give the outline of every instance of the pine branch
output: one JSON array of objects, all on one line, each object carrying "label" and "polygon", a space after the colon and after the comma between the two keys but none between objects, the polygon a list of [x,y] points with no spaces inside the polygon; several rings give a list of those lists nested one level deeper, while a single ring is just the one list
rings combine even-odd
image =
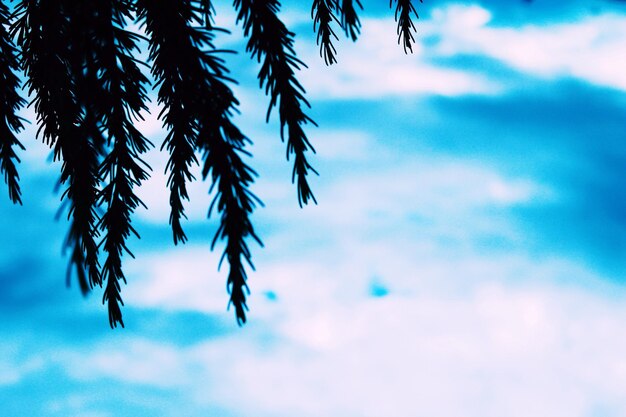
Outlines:
[{"label": "pine branch", "polygon": [[342,0],[341,6],[339,10],[341,18],[340,19],[341,26],[345,32],[346,36],[352,39],[352,41],[356,41],[360,33],[361,23],[356,11],[355,4],[363,11],[363,7],[360,0]]},{"label": "pine branch", "polygon": [[230,266],[227,282],[227,288],[230,295],[230,303],[234,306],[238,325],[246,322],[246,309],[247,275],[244,262],[254,269],[251,259],[251,254],[245,239],[252,237],[260,246],[264,246],[254,230],[250,217],[257,204],[263,204],[249,189],[257,173],[245,163],[240,155],[251,156],[244,148],[249,141],[231,121],[230,118],[237,102],[231,91],[223,81],[226,70],[213,54],[207,53],[204,58],[204,66],[214,78],[211,82],[202,84],[210,88],[205,91],[198,91],[197,99],[200,130],[198,138],[198,146],[203,152],[203,178],[211,177],[212,183],[211,190],[216,189],[216,193],[209,209],[209,217],[215,208],[221,215],[220,224],[212,242],[212,250],[218,240],[226,240],[226,246],[220,261],[220,265],[225,258]]},{"label": "pine branch", "polygon": [[258,198],[250,192],[249,188],[256,173],[242,161],[240,154],[249,155],[244,149],[247,138],[223,115],[220,128],[212,124],[205,124],[201,132],[202,137],[207,137],[211,141],[205,146],[203,175],[205,179],[210,173],[212,180],[212,187],[216,188],[216,194],[209,210],[209,217],[214,207],[221,214],[220,225],[211,244],[213,249],[218,240],[226,240],[226,246],[219,264],[226,258],[230,266],[227,282],[227,288],[230,294],[230,302],[235,308],[236,319],[239,325],[246,322],[246,310],[247,274],[244,267],[244,260],[252,269],[251,254],[245,238],[251,237],[262,246],[262,242],[255,232],[249,217],[257,203],[262,204]]},{"label": "pine branch", "polygon": [[[133,190],[148,178],[149,166],[140,158],[152,145],[134,126],[145,108],[147,78],[138,68],[143,63],[134,57],[139,41],[149,41],[151,67],[158,89],[158,100],[164,111],[158,116],[168,131],[161,149],[167,148],[171,212],[170,219],[174,244],[188,240],[181,225],[185,214],[183,201],[189,199],[187,184],[194,179],[190,169],[202,154],[202,179],[210,177],[215,194],[209,208],[209,218],[215,209],[221,218],[210,249],[223,240],[226,244],[219,265],[226,259],[230,267],[226,286],[239,324],[246,322],[247,264],[254,269],[248,244],[251,238],[263,246],[250,221],[253,210],[263,203],[250,191],[256,172],[245,162],[247,138],[231,121],[239,103],[228,85],[232,80],[222,58],[213,43],[218,28],[214,28],[212,0],[101,0],[93,3],[70,0],[20,0],[11,13],[5,2],[0,2],[0,108],[0,168],[13,203],[21,203],[16,148],[24,149],[15,135],[24,128],[17,112],[24,102],[17,92],[20,82],[15,72],[22,68],[28,77],[25,85],[37,115],[38,134],[53,150],[54,160],[62,161],[59,184],[64,186],[60,213],[68,208],[69,231],[64,246],[71,251],[68,267],[68,284],[74,269],[83,294],[106,281],[102,303],[107,303],[110,327],[124,326],[122,315],[121,281],[127,282],[121,266],[124,251],[133,256],[126,245],[131,233],[139,237],[131,222],[131,216],[142,203]],[[294,156],[292,182],[296,182],[299,206],[315,200],[307,179],[310,172],[317,173],[307,160],[307,151],[315,152],[304,131],[304,125],[316,123],[304,112],[309,105],[295,73],[305,64],[295,56],[294,36],[279,19],[280,0],[235,0],[233,4],[247,40],[246,50],[260,65],[258,82],[269,98],[266,122],[277,107],[282,142],[287,142],[286,157]],[[321,55],[328,66],[337,62],[333,39],[338,40],[332,21],[339,23],[346,36],[356,41],[362,25],[355,9],[362,8],[361,0],[312,0],[311,14]],[[411,0],[396,0],[397,39],[407,53],[415,42],[413,15],[418,16]],[[139,21],[145,24],[150,40],[125,29],[137,10]],[[107,256],[101,269],[98,253],[101,247]],[[21,48],[21,56],[11,40]],[[101,205],[106,211],[99,216]],[[102,231],[103,239],[96,244]]]},{"label": "pine branch", "polygon": [[205,27],[209,30],[212,26],[213,20],[213,16],[215,12],[213,5],[211,0],[200,0],[200,9],[204,19]]},{"label": "pine branch", "polygon": [[192,178],[188,168],[195,162],[194,148],[203,151],[203,178],[211,175],[212,185],[217,191],[211,207],[216,207],[221,216],[220,224],[212,243],[213,249],[218,239],[226,239],[226,246],[222,260],[226,258],[230,266],[227,285],[239,325],[245,322],[247,278],[243,260],[251,265],[251,255],[245,239],[251,237],[261,243],[254,231],[249,217],[259,200],[248,190],[253,180],[254,172],[242,160],[239,153],[246,153],[243,149],[246,139],[230,121],[231,114],[238,103],[232,92],[225,83],[228,79],[226,69],[213,44],[215,29],[194,27],[193,23],[201,23],[200,8],[192,2],[182,2],[178,0],[163,0],[157,6],[151,0],[138,0],[139,18],[145,25],[150,40],[150,58],[153,62],[153,73],[159,86],[159,100],[163,105],[162,118],[169,131],[163,146],[167,147],[171,155],[168,165],[170,176],[168,182],[171,192],[172,213],[171,218],[176,243],[178,222],[182,212],[181,198],[188,198],[184,183]]},{"label": "pine branch", "polygon": [[39,124],[38,135],[42,134],[44,143],[54,148],[54,160],[63,160],[60,183],[68,185],[61,198],[70,200],[68,216],[71,226],[64,246],[72,251],[68,273],[75,267],[81,291],[85,294],[93,284],[100,282],[97,244],[94,240],[98,235],[95,225],[98,220],[96,208],[99,179],[97,170],[99,155],[90,133],[88,118],[77,101],[76,84],[71,71],[70,53],[71,38],[67,11],[71,8],[62,0],[50,0],[46,2],[24,0],[16,5],[15,15],[17,19],[12,27],[12,32],[22,49],[22,64],[28,77],[26,85],[30,94],[34,94],[33,102]]},{"label": "pine branch", "polygon": [[124,328],[120,304],[122,305],[120,281],[127,282],[122,269],[122,259],[124,251],[133,256],[125,243],[131,233],[140,237],[131,224],[131,215],[142,202],[134,193],[133,188],[148,178],[147,165],[141,160],[139,155],[147,151],[151,143],[134,127],[134,121],[140,117],[139,112],[145,109],[146,92],[143,85],[147,82],[131,53],[136,48],[139,36],[124,29],[127,19],[131,19],[131,6],[129,2],[121,0],[110,0],[100,5],[102,19],[107,21],[106,33],[102,32],[103,49],[98,59],[102,64],[101,77],[108,90],[105,97],[111,109],[103,121],[112,148],[101,164],[100,173],[108,182],[101,192],[100,200],[107,207],[99,225],[104,234],[101,244],[106,255],[102,272],[106,284],[103,297],[103,303],[107,302],[111,329],[117,327],[118,322]]},{"label": "pine branch", "polygon": [[[402,43],[405,54],[407,50],[413,53],[412,46],[415,42],[414,32],[416,32],[416,28],[412,20],[412,13],[417,19],[419,17],[413,4],[412,0],[395,0],[397,4],[395,12],[395,19],[398,24],[397,28],[398,40],[398,44]],[[391,8],[394,0],[390,0],[390,6]]]},{"label": "pine branch", "polygon": [[21,120],[17,115],[17,111],[25,104],[25,100],[20,97],[17,91],[20,84],[15,72],[19,70],[19,64],[17,60],[17,51],[11,39],[7,30],[10,12],[4,3],[0,3],[0,81],[0,127],[0,172],[4,174],[4,180],[7,185],[10,200],[15,204],[22,204],[21,197],[21,190],[19,184],[19,176],[16,166],[20,161],[15,151],[14,147],[26,150],[15,135],[24,128]]},{"label": "pine branch", "polygon": [[102,123],[109,110],[109,103],[102,98],[107,95],[107,87],[100,76],[102,65],[99,58],[106,47],[106,38],[103,34],[109,24],[98,11],[98,7],[93,7],[90,3],[82,2],[71,2],[68,8],[72,41],[70,59],[71,70],[74,78],[76,99],[81,105],[86,116],[85,125],[100,156],[105,155],[106,139],[103,132]]},{"label": "pine branch", "polygon": [[304,90],[296,78],[294,71],[306,65],[297,58],[293,48],[294,34],[287,29],[277,16],[280,6],[278,0],[235,0],[234,4],[238,12],[237,21],[243,21],[244,35],[249,38],[246,49],[262,65],[258,77],[261,86],[270,96],[270,102],[267,114],[268,121],[272,109],[277,105],[281,129],[281,139],[287,138],[287,159],[294,153],[294,162],[292,181],[297,179],[298,201],[301,206],[311,200],[316,202],[307,180],[308,171],[317,173],[306,159],[306,152],[314,150],[303,129],[303,124],[316,123],[304,113],[302,106],[310,107],[304,96]]},{"label": "pine branch", "polygon": [[338,22],[338,18],[332,13],[338,9],[337,0],[313,0],[311,15],[313,19],[313,30],[317,32],[317,43],[320,47],[320,57],[322,57],[327,66],[337,62],[336,57],[337,52],[332,42],[332,38],[338,39],[331,25],[333,21]]},{"label": "pine branch", "polygon": [[190,171],[191,166],[198,163],[195,153],[197,131],[197,110],[193,99],[199,84],[205,82],[201,64],[201,52],[196,46],[192,30],[188,23],[195,17],[191,1],[165,0],[157,4],[150,0],[138,0],[139,19],[145,26],[149,40],[150,54],[149,59],[153,62],[152,73],[159,88],[158,101],[163,107],[160,117],[168,132],[161,149],[166,148],[171,156],[165,170],[170,172],[167,184],[170,189],[170,201],[171,211],[169,221],[172,228],[174,244],[186,242],[187,238],[181,226],[181,218],[185,217],[182,199],[189,200],[186,184],[195,178]]},{"label": "pine branch", "polygon": [[[68,44],[69,51],[67,61],[72,76],[75,99],[81,110],[80,125],[80,135],[90,139],[90,144],[95,158],[89,160],[89,169],[97,180],[93,188],[91,197],[96,205],[100,191],[98,188],[101,181],[99,170],[100,162],[106,152],[106,141],[102,128],[102,121],[109,110],[107,100],[103,99],[108,89],[101,78],[98,63],[100,52],[104,46],[100,31],[103,25],[102,17],[92,5],[82,2],[74,2],[67,0],[65,6],[68,23],[68,36],[72,41]],[[91,221],[92,227],[91,234],[94,238],[89,244],[93,245],[88,252],[97,255],[99,250],[94,239],[99,236],[99,231],[96,225],[100,220],[99,216],[95,215]],[[97,269],[98,273],[90,277],[89,281],[91,286],[103,284],[99,261],[96,257],[94,264]],[[75,259],[75,263],[79,263],[83,252],[74,248],[71,256]]]}]

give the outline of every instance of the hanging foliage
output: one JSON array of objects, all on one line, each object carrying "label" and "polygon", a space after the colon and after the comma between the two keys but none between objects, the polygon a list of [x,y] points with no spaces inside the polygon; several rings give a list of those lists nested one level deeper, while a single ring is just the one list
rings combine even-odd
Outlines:
[{"label": "hanging foliage", "polygon": [[[143,67],[150,69],[161,110],[159,117],[167,133],[161,148],[170,154],[167,165],[171,226],[175,245],[188,241],[183,226],[188,183],[194,179],[190,169],[200,163],[203,179],[209,179],[210,189],[216,191],[208,214],[216,213],[221,219],[211,247],[224,240],[224,249],[220,264],[225,260],[229,267],[227,286],[238,324],[246,323],[247,267],[253,268],[249,240],[262,244],[250,220],[255,207],[263,203],[250,191],[256,173],[247,163],[249,138],[231,121],[239,103],[228,85],[232,80],[214,40],[220,29],[213,26],[214,10],[210,0],[101,0],[94,2],[77,2],[70,0],[20,0],[12,9],[0,2],[0,165],[11,202],[21,204],[16,149],[24,149],[16,136],[24,127],[17,113],[26,102],[20,95],[19,71],[25,73],[25,87],[37,116],[38,135],[53,151],[54,159],[62,162],[59,183],[63,190],[61,199],[70,225],[64,247],[69,251],[68,280],[75,275],[81,290],[85,294],[97,286],[104,288],[103,301],[108,306],[110,327],[124,326],[122,315],[121,283],[126,281],[122,266],[124,254],[133,256],[126,243],[131,234],[140,236],[131,223],[132,214],[142,203],[134,192],[149,175],[150,167],[140,157],[154,145],[134,127],[146,110],[148,79]],[[314,150],[305,131],[306,124],[316,124],[306,113],[309,104],[295,74],[306,65],[295,56],[294,35],[279,18],[281,3],[277,0],[234,0],[233,5],[247,41],[246,50],[260,65],[258,80],[268,97],[267,121],[276,108],[287,159],[293,158],[293,175],[300,206],[316,201],[308,181],[308,175],[316,172],[307,158]],[[311,14],[322,58],[328,66],[337,62],[337,31],[343,31],[349,39],[356,40],[362,27],[356,11],[363,8],[359,0],[313,0]],[[399,41],[407,52],[413,49],[415,27],[411,19],[418,16],[411,0],[394,0]],[[138,57],[140,43],[148,42],[149,62],[141,62]],[[138,23],[145,35],[129,30],[129,25]]]}]

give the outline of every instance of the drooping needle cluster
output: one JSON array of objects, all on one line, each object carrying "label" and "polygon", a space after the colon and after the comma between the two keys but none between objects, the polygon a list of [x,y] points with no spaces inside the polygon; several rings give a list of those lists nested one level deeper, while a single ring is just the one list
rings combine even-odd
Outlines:
[{"label": "drooping needle cluster", "polygon": [[[39,137],[53,150],[54,160],[62,162],[59,184],[62,188],[61,202],[70,225],[64,247],[69,251],[68,282],[74,273],[83,294],[98,286],[104,288],[103,301],[108,306],[110,327],[123,326],[121,284],[126,281],[122,266],[124,254],[133,256],[128,247],[128,238],[139,235],[132,225],[132,215],[142,203],[135,191],[149,176],[150,167],[141,158],[153,145],[135,126],[147,110],[149,71],[153,79],[166,136],[161,148],[170,154],[167,165],[171,227],[175,244],[187,242],[183,222],[193,166],[200,163],[203,179],[209,179],[214,196],[208,211],[220,217],[211,247],[224,240],[223,258],[229,265],[227,287],[238,324],[246,323],[247,267],[253,268],[249,245],[250,238],[262,246],[250,218],[256,206],[263,203],[249,190],[257,173],[245,162],[249,140],[231,120],[239,104],[229,85],[232,81],[222,53],[215,45],[216,34],[224,31],[213,26],[213,6],[211,0],[101,0],[93,3],[68,0],[21,0],[11,8],[0,1],[0,167],[12,202],[22,204],[16,150],[24,149],[16,135],[24,128],[18,113],[26,101],[20,97],[19,71],[25,73],[25,88],[36,113]],[[296,183],[299,205],[316,201],[309,184],[308,174],[316,172],[307,158],[314,150],[305,131],[305,124],[316,124],[304,111],[310,106],[295,74],[305,65],[296,55],[293,34],[279,18],[279,0],[234,0],[233,5],[247,41],[246,49],[259,64],[258,80],[269,99],[266,119],[276,109],[288,160],[293,157],[292,181]],[[356,40],[362,27],[356,10],[362,7],[360,0],[313,0],[311,14],[322,58],[328,65],[338,62],[333,41],[338,39],[333,25],[337,24],[349,39]],[[411,0],[395,0],[399,41],[407,51],[415,40],[412,15],[417,15]],[[148,63],[138,59],[141,46],[149,48]],[[129,27],[138,23],[140,31]]]}]

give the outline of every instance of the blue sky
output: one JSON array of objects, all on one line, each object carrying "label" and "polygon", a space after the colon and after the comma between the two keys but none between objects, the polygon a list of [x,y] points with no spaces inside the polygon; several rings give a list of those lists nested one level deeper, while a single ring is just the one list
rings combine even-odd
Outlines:
[{"label": "blue sky", "polygon": [[[235,89],[241,101],[240,125],[254,142],[252,164],[261,175],[253,189],[267,204],[253,216],[266,247],[252,246],[256,272],[250,274],[249,324],[238,329],[231,311],[226,311],[225,270],[216,271],[219,254],[208,249],[217,221],[206,219],[208,183],[198,182],[191,187],[187,246],[172,246],[163,169],[167,158],[156,150],[147,157],[155,171],[140,193],[150,210],[139,211],[134,221],[143,239],[130,242],[137,259],[125,261],[129,283],[123,289],[126,329],[110,331],[99,290],[84,300],[75,286],[65,289],[65,259],[60,256],[67,225],[54,220],[59,196],[53,192],[60,164],[48,162],[48,149],[33,138],[34,127],[21,136],[29,151],[22,153],[23,208],[0,199],[0,324],[0,408],[2,416],[268,416],[597,417],[626,416],[626,186],[626,60],[626,5],[615,1],[429,2],[419,5],[418,43],[412,56],[396,45],[395,24],[385,2],[365,2],[362,36],[358,43],[340,42],[338,64],[328,69],[318,55],[307,2],[290,2],[282,16],[298,35],[296,49],[309,68],[299,74],[320,127],[307,130],[318,152],[313,161],[321,176],[312,179],[319,205],[299,208],[275,120],[264,124],[266,100],[257,88],[256,67],[244,53],[227,59],[240,83]],[[220,46],[242,50],[242,38],[231,9],[220,7],[217,21],[234,32],[219,39]],[[165,134],[152,116],[140,127],[154,143],[161,143]]]}]

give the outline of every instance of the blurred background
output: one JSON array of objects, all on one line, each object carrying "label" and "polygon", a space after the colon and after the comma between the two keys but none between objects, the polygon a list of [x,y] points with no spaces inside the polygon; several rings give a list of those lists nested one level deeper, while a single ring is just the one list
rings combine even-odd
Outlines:
[{"label": "blurred background", "polygon": [[[66,259],[60,255],[68,224],[54,220],[60,197],[54,190],[61,164],[50,162],[50,150],[34,138],[35,125],[19,136],[28,150],[20,153],[24,206],[13,206],[5,196],[0,201],[0,410],[1,416],[186,416],[263,417],[268,416],[609,417],[626,415],[626,4],[607,0],[533,1],[428,1],[416,4],[419,15],[415,53],[406,56],[397,44],[396,26],[387,2],[365,1],[359,42],[338,41],[339,64],[326,68],[317,51],[308,2],[285,1],[281,17],[296,34],[297,55],[310,66],[298,75],[312,105],[310,114],[321,126],[306,130],[318,153],[312,160],[320,175],[312,180],[318,204],[300,210],[276,119],[265,125],[267,100],[257,86],[257,66],[244,51],[245,43],[229,3],[217,7],[217,23],[233,32],[218,36],[218,46],[242,51],[225,57],[239,85],[233,87],[242,104],[236,121],[253,141],[251,164],[260,175],[252,190],[267,204],[252,216],[266,248],[251,244],[256,271],[250,273],[249,323],[237,328],[233,310],[227,311],[226,269],[216,270],[222,247],[209,251],[218,219],[206,219],[209,184],[198,180],[192,187],[186,226],[190,243],[176,247],[172,244],[164,169],[167,157],[157,151],[166,135],[157,119],[156,99],[140,128],[158,147],[146,157],[154,171],[139,193],[149,209],[137,211],[134,223],[143,238],[129,241],[137,259],[125,258],[128,285],[122,288],[126,329],[110,330],[100,288],[84,299],[75,283],[65,288]],[[34,121],[31,108],[23,113]]]}]

